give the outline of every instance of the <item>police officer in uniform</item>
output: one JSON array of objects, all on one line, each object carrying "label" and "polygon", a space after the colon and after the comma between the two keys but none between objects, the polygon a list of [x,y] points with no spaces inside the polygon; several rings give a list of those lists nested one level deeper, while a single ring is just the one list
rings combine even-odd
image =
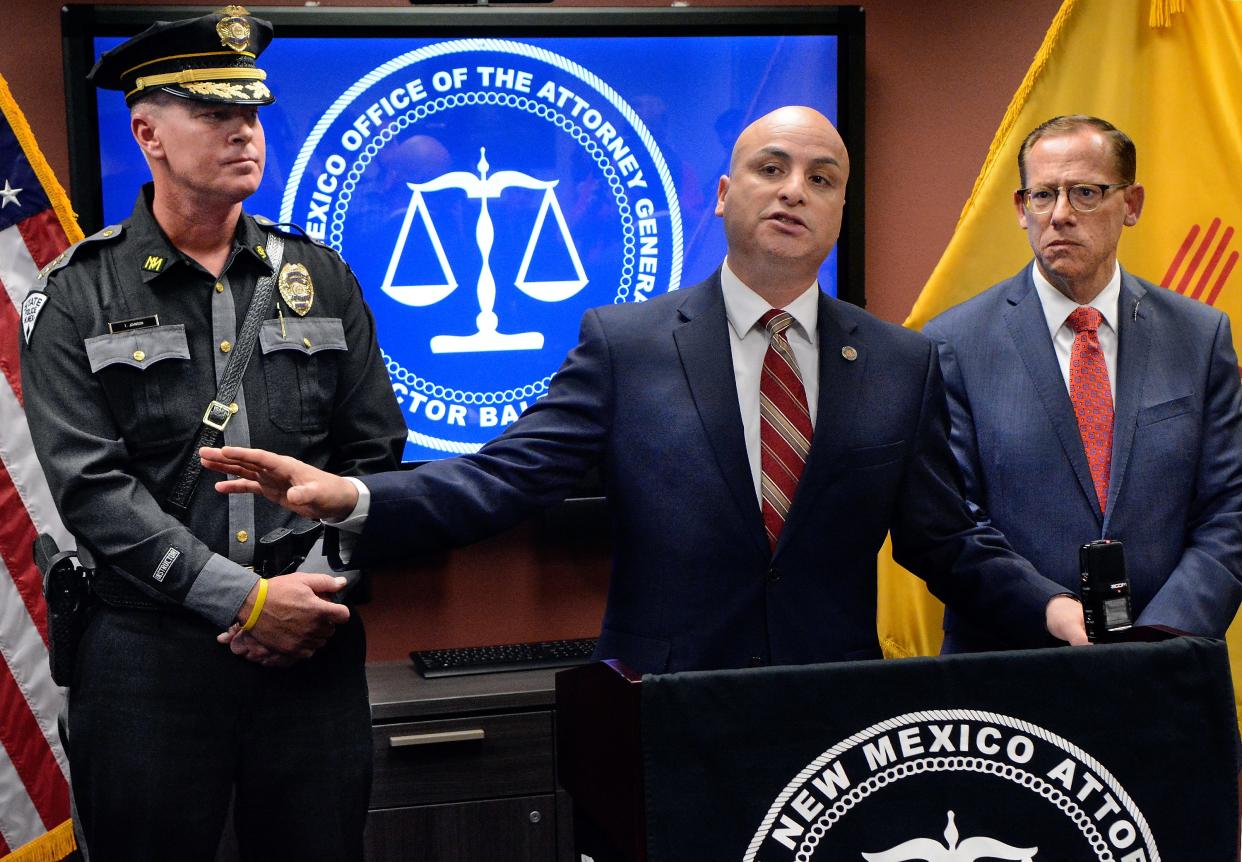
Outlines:
[{"label": "police officer in uniform", "polygon": [[[361,623],[339,599],[342,579],[303,571],[262,580],[251,570],[257,538],[292,521],[287,512],[263,500],[219,496],[209,487],[219,474],[193,475],[202,436],[285,452],[333,471],[360,475],[396,466],[406,433],[376,342],[374,322],[352,273],[334,251],[243,212],[242,203],[260,184],[266,150],[257,108],[274,100],[256,59],[272,38],[271,25],[232,5],[209,16],[157,24],[103,56],[90,75],[96,86],[123,91],[131,110],[131,130],[153,173],[128,219],[78,243],[47,269],[23,306],[23,380],[28,420],[57,505],[85,560],[94,564],[98,601],[79,648],[69,698],[69,750],[76,806],[91,860],[213,860],[232,795],[240,850],[245,859],[359,860],[370,782],[371,742]],[[250,341],[239,385],[227,386],[233,352],[240,361]]]}]

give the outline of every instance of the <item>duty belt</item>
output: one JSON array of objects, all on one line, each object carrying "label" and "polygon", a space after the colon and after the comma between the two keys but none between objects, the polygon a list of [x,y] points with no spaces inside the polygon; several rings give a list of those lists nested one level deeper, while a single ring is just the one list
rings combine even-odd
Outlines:
[{"label": "duty belt", "polygon": [[170,609],[178,606],[170,600],[162,598],[154,598],[122,576],[105,567],[97,569],[91,583],[94,595],[104,604],[110,607],[130,609],[151,610]]},{"label": "duty belt", "polygon": [[94,595],[104,604],[110,607],[137,610],[168,610],[182,606],[165,597],[153,597],[124,576],[117,573],[109,568],[104,567],[96,571],[91,583]]}]

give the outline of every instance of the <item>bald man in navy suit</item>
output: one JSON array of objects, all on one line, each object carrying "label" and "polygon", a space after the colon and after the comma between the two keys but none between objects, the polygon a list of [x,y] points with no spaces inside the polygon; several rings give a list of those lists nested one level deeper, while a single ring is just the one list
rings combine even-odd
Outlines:
[{"label": "bald man in navy suit", "polygon": [[[240,477],[216,485],[221,491],[259,493],[298,512],[360,530],[352,563],[361,564],[474,541],[563,498],[587,468],[600,467],[608,489],[617,550],[597,655],[620,659],[639,671],[656,672],[876,658],[876,555],[890,530],[897,560],[926,579],[933,592],[990,628],[1011,632],[1026,645],[1085,640],[1080,607],[1010,550],[996,530],[975,524],[965,507],[947,435],[946,403],[933,342],[820,292],[816,273],[839,236],[849,164],[843,141],[825,117],[805,107],[774,111],[746,128],[734,148],[729,176],[721,178],[716,213],[723,217],[729,250],[722,268],[699,285],[640,304],[592,309],[583,317],[580,341],[555,377],[548,394],[480,452],[354,483],[270,453],[231,448],[203,451],[208,468]],[[774,373],[785,394],[799,393],[773,415],[769,352],[778,351],[789,369]],[[787,311],[782,323],[763,324],[774,309]],[[787,458],[776,470],[768,458]]]}]

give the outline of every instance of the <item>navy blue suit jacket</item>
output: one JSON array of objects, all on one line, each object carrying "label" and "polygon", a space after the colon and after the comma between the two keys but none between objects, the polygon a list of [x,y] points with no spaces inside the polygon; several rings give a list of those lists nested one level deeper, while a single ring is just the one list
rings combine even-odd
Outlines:
[{"label": "navy blue suit jacket", "polygon": [[[1222,637],[1242,598],[1242,424],[1238,367],[1227,316],[1217,310],[1122,272],[1120,296],[1114,439],[1108,500],[1101,514],[1071,403],[1029,267],[933,320],[923,330],[937,340],[951,408],[953,449],[964,474],[967,498],[978,520],[994,525],[1044,575],[1077,594],[1079,581],[1078,547],[1085,542],[1109,537],[1124,542],[1137,625],[1157,625],[1206,636]],[[969,651],[1014,645],[981,631],[950,609],[945,618],[945,651]]]},{"label": "navy blue suit jacket", "polygon": [[[697,286],[639,304],[601,307],[584,314],[579,342],[553,380],[549,391],[502,435],[475,454],[429,464],[411,472],[368,476],[372,507],[354,559],[360,563],[475,540],[516,522],[538,506],[558,502],[590,466],[598,465],[605,479],[613,518],[615,558],[598,655],[618,658],[640,671],[653,672],[880,657],[876,628],[876,555],[891,528],[897,560],[926,578],[935,593],[1007,628],[1027,643],[1045,643],[1043,606],[1058,590],[1007,549],[997,533],[975,525],[963,503],[947,435],[947,414],[935,347],[930,340],[821,294],[819,305],[820,381],[817,422],[808,463],[774,554],[768,548],[744,442],[719,274]],[[842,354],[846,345],[858,351],[852,362]]]}]

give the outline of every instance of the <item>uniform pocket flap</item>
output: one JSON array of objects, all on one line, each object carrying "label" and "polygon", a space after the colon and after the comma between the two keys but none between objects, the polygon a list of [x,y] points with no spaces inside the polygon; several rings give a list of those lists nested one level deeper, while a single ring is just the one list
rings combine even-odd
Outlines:
[{"label": "uniform pocket flap", "polygon": [[262,352],[266,354],[281,350],[294,350],[310,355],[323,350],[348,350],[342,322],[339,318],[305,318],[285,317],[283,321],[279,319],[264,320],[259,335]]},{"label": "uniform pocket flap", "polygon": [[123,364],[142,369],[164,359],[179,359],[188,360],[190,356],[184,324],[175,324],[138,329],[126,332],[110,333],[88,338],[84,342],[92,373],[114,364]]}]

